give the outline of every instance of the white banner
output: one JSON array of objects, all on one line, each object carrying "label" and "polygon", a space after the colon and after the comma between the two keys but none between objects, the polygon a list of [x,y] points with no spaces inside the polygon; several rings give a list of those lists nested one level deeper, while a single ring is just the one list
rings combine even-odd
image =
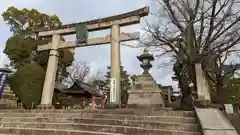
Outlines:
[{"label": "white banner", "polygon": [[111,78],[110,81],[110,101],[111,103],[116,102],[116,94],[117,90],[116,89],[116,79],[115,78]]}]

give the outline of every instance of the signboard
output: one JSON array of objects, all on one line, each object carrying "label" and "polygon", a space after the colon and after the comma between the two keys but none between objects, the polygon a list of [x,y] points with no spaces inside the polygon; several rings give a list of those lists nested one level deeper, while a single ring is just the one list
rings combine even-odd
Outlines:
[{"label": "signboard", "polygon": [[234,113],[233,109],[233,105],[231,104],[224,104],[224,105],[226,109],[227,114],[231,114]]},{"label": "signboard", "polygon": [[117,93],[116,86],[116,79],[115,78],[111,78],[110,81],[110,103],[116,102],[116,91]]}]

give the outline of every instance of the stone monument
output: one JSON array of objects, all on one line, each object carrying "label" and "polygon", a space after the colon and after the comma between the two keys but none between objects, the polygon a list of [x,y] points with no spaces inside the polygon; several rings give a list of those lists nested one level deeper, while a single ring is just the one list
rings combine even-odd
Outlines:
[{"label": "stone monument", "polygon": [[202,64],[200,63],[196,63],[195,66],[196,75],[197,89],[197,94],[198,98],[196,99],[195,100],[195,104],[199,106],[197,107],[201,107],[198,105],[202,105],[205,106],[211,103],[210,91],[210,87],[208,81],[207,81],[204,73],[202,68]]},{"label": "stone monument", "polygon": [[140,65],[142,69],[143,67],[143,73],[137,77],[137,80],[134,86],[128,91],[129,95],[128,103],[128,107],[142,107],[159,108],[164,107],[164,103],[162,91],[158,86],[156,82],[153,78],[148,71],[152,66],[153,65],[149,62],[151,61],[155,60],[154,59],[153,55],[149,54],[147,49],[145,48],[142,55],[136,57],[143,63]]}]

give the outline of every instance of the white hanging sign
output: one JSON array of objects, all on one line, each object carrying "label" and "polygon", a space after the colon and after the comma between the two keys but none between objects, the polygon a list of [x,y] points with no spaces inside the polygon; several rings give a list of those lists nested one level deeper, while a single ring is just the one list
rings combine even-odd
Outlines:
[{"label": "white hanging sign", "polygon": [[116,102],[116,94],[117,90],[116,89],[116,79],[115,78],[111,78],[110,81],[110,101],[111,103]]}]

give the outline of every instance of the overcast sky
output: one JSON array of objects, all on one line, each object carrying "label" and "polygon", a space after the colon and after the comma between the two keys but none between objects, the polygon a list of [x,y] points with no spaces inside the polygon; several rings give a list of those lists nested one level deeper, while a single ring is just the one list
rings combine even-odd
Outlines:
[{"label": "overcast sky", "polygon": [[[36,9],[41,12],[49,14],[56,14],[61,20],[64,24],[88,20],[105,17],[122,13],[127,12],[146,6],[151,6],[152,4],[151,0],[60,0],[1,0],[0,9],[1,13],[5,11],[9,6],[15,6],[18,8],[32,8]],[[110,45],[103,45],[94,47],[80,48],[76,49],[76,53],[75,58],[76,61],[85,61],[89,62],[93,70],[102,70],[104,73],[106,70],[106,66],[110,65]],[[126,47],[127,46],[121,46],[121,63],[130,74],[140,74],[142,71],[139,65],[140,64],[136,57],[142,53],[143,49]],[[151,73],[158,83],[165,85],[171,85],[175,84],[171,81],[172,72],[170,67],[160,69],[154,66]],[[6,40],[11,36],[11,32],[9,32],[9,27],[5,24],[1,17],[0,24],[0,47],[1,55],[0,60],[1,66],[8,61],[6,57],[1,53],[4,48]],[[134,26],[128,27],[121,29],[121,31],[128,32],[140,31],[141,27],[139,24]],[[91,32],[91,36],[104,36],[110,32],[108,31],[92,33]],[[68,40],[74,40],[75,36],[69,36],[65,38]],[[141,24],[143,24],[148,18],[143,18]],[[159,61],[153,63],[156,66]],[[135,44],[131,42],[127,44]]]}]

